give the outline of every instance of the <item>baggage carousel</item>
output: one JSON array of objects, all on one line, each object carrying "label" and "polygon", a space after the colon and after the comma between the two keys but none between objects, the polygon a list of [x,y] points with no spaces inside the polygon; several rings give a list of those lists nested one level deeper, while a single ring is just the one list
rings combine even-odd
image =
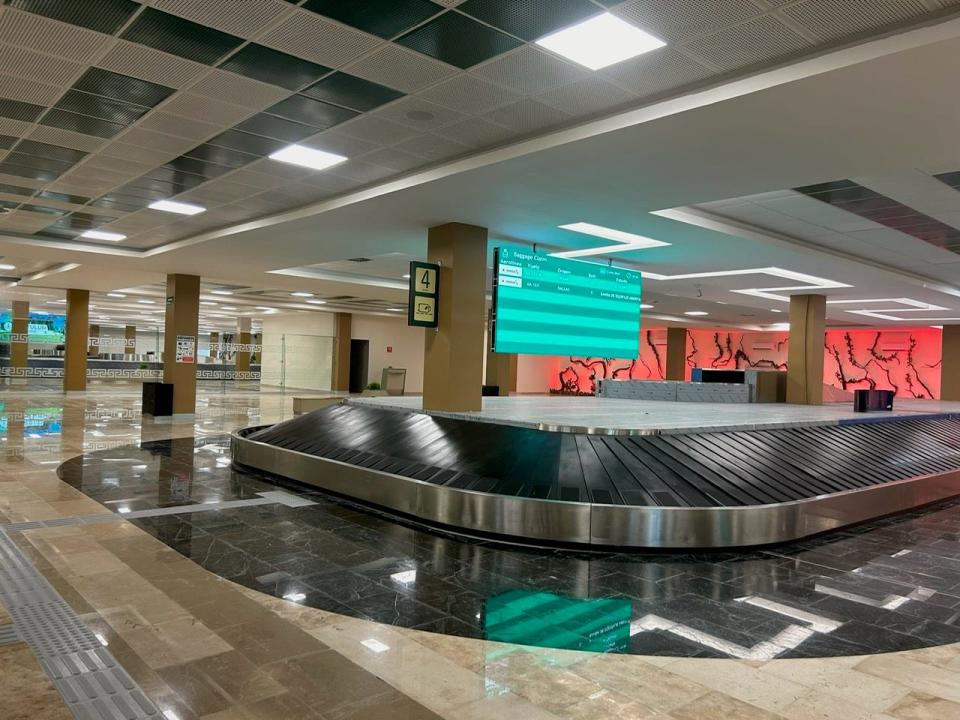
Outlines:
[{"label": "baggage carousel", "polygon": [[960,415],[938,415],[830,425],[642,435],[559,432],[345,403],[266,427],[247,428],[232,435],[233,462],[458,532],[526,543],[662,549],[743,547],[791,541],[960,495]]}]

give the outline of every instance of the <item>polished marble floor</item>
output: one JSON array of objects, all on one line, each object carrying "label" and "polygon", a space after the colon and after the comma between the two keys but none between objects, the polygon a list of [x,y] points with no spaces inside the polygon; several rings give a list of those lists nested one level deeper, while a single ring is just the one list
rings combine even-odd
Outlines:
[{"label": "polished marble floor", "polygon": [[[195,422],[158,423],[140,416],[137,391],[120,389],[67,398],[55,393],[0,391],[0,525],[170,720],[277,718],[450,719],[721,718],[816,720],[960,718],[960,643],[933,631],[955,627],[957,509],[952,504],[801,546],[742,557],[651,557],[639,564],[653,575],[624,574],[624,560],[502,548],[431,535],[313,495],[298,507],[296,490],[256,478],[237,479],[229,470],[221,438],[235,428],[290,417],[291,397],[243,392],[202,393]],[[351,589],[338,613],[309,606],[312,598],[342,593],[330,583],[304,583],[302,590],[246,587],[241,554],[232,581],[215,574],[172,547],[174,527],[208,543],[242,548],[247,558],[287,562],[288,581],[311,554],[332,563],[319,576],[346,571],[392,593],[398,613],[406,612],[406,628],[389,615],[372,622],[382,603],[365,604],[371,614],[356,612]],[[430,613],[409,623],[414,602],[470,625],[468,612],[415,593],[443,580],[483,598],[482,616],[496,618],[505,642],[419,630],[438,618]],[[543,608],[553,602],[551,623],[590,611],[614,619],[588,634],[598,644],[585,651],[517,644],[537,639],[514,619],[519,609]],[[27,706],[10,702],[32,693],[31,717],[65,717],[41,672],[27,661],[0,675],[0,717],[18,717]],[[631,609],[630,636],[691,642],[689,652],[666,654],[651,641],[645,655],[595,650],[620,650],[623,604],[581,606],[586,599],[619,598],[625,581],[635,597],[675,611],[639,615]],[[95,456],[88,468],[102,475],[99,501],[56,477],[57,465],[81,454]],[[285,558],[271,538],[305,517],[330,520],[305,532],[318,538]],[[869,648],[870,654],[786,657],[835,639]],[[376,557],[413,558],[417,566],[376,567],[377,558],[363,556],[373,537],[381,540]],[[504,578],[511,579],[491,611],[488,592]],[[729,610],[736,598],[765,620]],[[236,525],[233,541],[219,532],[218,520]],[[169,533],[158,532],[164,518],[174,522]],[[33,529],[15,530],[13,524],[33,521]],[[259,541],[241,542],[252,529]],[[768,636],[753,632],[766,622]],[[785,623],[800,630],[776,632]]]},{"label": "polished marble floor", "polygon": [[[851,402],[830,403],[819,406],[775,404],[730,404],[651,401],[589,397],[541,396],[521,396],[484,397],[482,411],[466,413],[439,413],[435,414],[525,427],[552,426],[584,427],[610,430],[657,431],[666,432],[679,431],[772,428],[832,423],[865,419],[863,413],[854,413]],[[915,417],[919,415],[960,413],[960,402],[902,399],[897,399],[893,412],[870,415],[870,419],[896,417]],[[422,412],[422,398],[417,396],[385,397],[358,397],[349,399],[351,403],[368,404],[411,412]]]}]

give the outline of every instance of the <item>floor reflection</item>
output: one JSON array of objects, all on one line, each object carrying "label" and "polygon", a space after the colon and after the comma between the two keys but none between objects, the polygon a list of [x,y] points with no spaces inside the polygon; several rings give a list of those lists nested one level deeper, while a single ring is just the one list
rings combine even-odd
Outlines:
[{"label": "floor reflection", "polygon": [[[95,451],[64,463],[59,472],[63,480],[118,513],[167,512],[131,520],[181,554],[224,578],[289,601],[370,620],[448,634],[552,647],[651,655],[760,659],[868,654],[960,642],[960,503],[952,503],[791,545],[744,553],[676,554],[603,553],[511,547],[438,534],[321,494],[285,484],[283,489],[315,503],[301,508],[267,501],[259,494],[278,489],[273,479],[232,468],[227,436],[210,435]],[[219,503],[254,500],[254,504],[219,508]]]}]

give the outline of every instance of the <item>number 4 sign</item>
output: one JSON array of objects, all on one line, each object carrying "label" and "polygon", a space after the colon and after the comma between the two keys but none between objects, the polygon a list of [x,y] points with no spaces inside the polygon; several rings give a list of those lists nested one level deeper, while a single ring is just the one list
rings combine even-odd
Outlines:
[{"label": "number 4 sign", "polygon": [[410,281],[408,297],[408,325],[413,326],[434,328],[438,326],[437,304],[439,291],[440,265],[415,261],[410,263]]}]

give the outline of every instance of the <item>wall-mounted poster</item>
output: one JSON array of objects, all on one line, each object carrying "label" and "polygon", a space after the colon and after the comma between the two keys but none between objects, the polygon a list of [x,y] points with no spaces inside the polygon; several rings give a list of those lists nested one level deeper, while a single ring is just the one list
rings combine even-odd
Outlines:
[{"label": "wall-mounted poster", "polygon": [[195,336],[188,336],[178,335],[176,338],[176,355],[175,362],[189,364],[195,363],[195,356],[196,340]]}]

